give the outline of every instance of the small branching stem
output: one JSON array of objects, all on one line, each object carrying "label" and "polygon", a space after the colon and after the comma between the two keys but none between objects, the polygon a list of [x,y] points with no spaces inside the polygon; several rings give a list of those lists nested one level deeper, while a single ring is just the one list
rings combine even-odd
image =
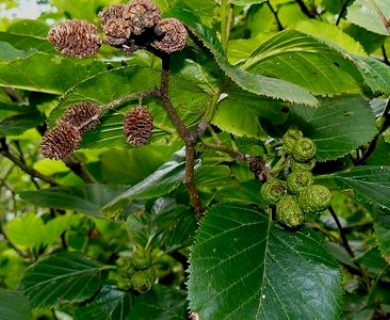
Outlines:
[{"label": "small branching stem", "polygon": [[74,173],[81,178],[84,182],[94,184],[98,182],[96,180],[92,175],[85,167],[84,164],[79,161],[73,156],[70,157],[64,160],[64,162],[67,167]]},{"label": "small branching stem", "polygon": [[53,186],[58,186],[59,184],[56,180],[49,176],[47,176],[39,172],[26,164],[17,157],[11,153],[9,149],[5,138],[3,137],[4,138],[0,138],[0,154],[7,158],[23,171],[32,177],[37,178],[43,181],[48,183]]},{"label": "small branching stem", "polygon": [[284,29],[283,25],[281,23],[280,19],[279,19],[277,11],[275,10],[269,0],[266,3],[274,17],[276,22],[278,26],[278,30],[281,31],[285,30]]},{"label": "small branching stem", "polygon": [[187,188],[194,205],[194,206],[198,220],[204,216],[204,209],[194,182],[195,152],[195,146],[198,136],[196,132],[192,132],[185,126],[172,103],[168,95],[169,75],[169,56],[162,56],[162,61],[161,84],[160,89],[154,90],[154,96],[161,102],[171,121],[174,125],[179,135],[184,142],[185,146],[186,161],[184,182]]},{"label": "small branching stem", "polygon": [[316,16],[316,12],[314,10],[310,10],[305,4],[303,0],[295,0],[298,5],[303,13],[309,18],[315,18]]}]

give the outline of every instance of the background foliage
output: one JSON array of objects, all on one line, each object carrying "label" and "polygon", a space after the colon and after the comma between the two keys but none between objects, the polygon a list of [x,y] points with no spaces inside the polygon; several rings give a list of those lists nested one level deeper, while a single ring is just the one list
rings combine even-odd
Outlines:
[{"label": "background foliage", "polygon": [[[139,100],[133,99],[105,112],[99,127],[85,134],[81,148],[67,161],[43,159],[38,149],[44,132],[55,125],[67,106],[88,99],[104,105],[129,94],[137,94],[160,86],[161,59],[144,49],[128,55],[104,44],[96,57],[81,60],[60,55],[46,39],[49,29],[63,19],[82,19],[100,25],[97,13],[106,6],[121,2],[109,0],[81,1],[38,1],[37,19],[23,19],[18,14],[19,1],[6,0],[0,6],[0,319],[24,320],[29,319],[188,319],[231,319],[388,319],[390,314],[390,121],[389,2],[385,0],[198,0],[156,0],[164,17],[175,17],[185,24],[190,34],[186,49],[171,56],[169,80],[169,98],[187,129],[200,133],[192,146],[196,152],[194,184],[202,205],[197,204],[183,182],[188,174],[188,161],[183,146],[190,146],[177,132],[177,124],[173,123],[158,100],[150,96],[143,101],[153,115],[153,136],[149,145],[138,148],[128,146],[123,138],[123,117]],[[317,163],[313,171],[316,182],[333,190],[332,206],[319,215],[308,215],[304,227],[296,231],[286,230],[272,219],[272,212],[261,197],[260,191],[265,175],[284,177],[287,173],[281,137],[290,126],[296,126],[317,144]],[[144,294],[118,288],[118,257],[129,256],[141,246],[150,254],[157,278],[150,291]]]}]

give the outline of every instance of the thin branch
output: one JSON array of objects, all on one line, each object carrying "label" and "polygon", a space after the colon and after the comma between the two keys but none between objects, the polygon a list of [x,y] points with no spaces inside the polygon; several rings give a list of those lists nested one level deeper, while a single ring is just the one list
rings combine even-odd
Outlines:
[{"label": "thin branch", "polygon": [[344,247],[350,256],[351,258],[355,258],[355,255],[352,249],[349,244],[348,239],[347,239],[342,226],[335,211],[334,210],[330,205],[329,210],[336,224],[339,231],[340,237]]},{"label": "thin branch", "polygon": [[11,161],[23,171],[32,177],[33,177],[37,178],[54,186],[56,186],[60,184],[52,178],[41,173],[29,166],[24,163],[10,152],[5,138],[3,137],[4,138],[0,138],[0,154],[7,158]]},{"label": "thin branch", "polygon": [[222,152],[227,154],[231,157],[235,159],[239,159],[241,160],[245,159],[245,155],[239,152],[237,152],[227,147],[222,145],[218,145],[206,143],[201,143],[197,145],[200,148],[213,150]]},{"label": "thin branch", "polygon": [[3,226],[2,218],[0,216],[0,233],[2,234],[4,239],[13,250],[20,256],[27,259],[29,258],[28,254],[25,253],[12,243],[5,232]]},{"label": "thin branch", "polygon": [[67,159],[64,159],[64,162],[69,169],[83,180],[84,182],[89,183],[97,183],[96,179],[93,176],[85,167],[83,163],[79,162],[74,156],[72,156]]},{"label": "thin branch", "polygon": [[280,31],[284,30],[284,28],[281,23],[281,21],[280,21],[277,13],[274,9],[269,1],[270,0],[266,1],[266,3],[274,17],[278,26],[278,30]]},{"label": "thin branch", "polygon": [[336,26],[338,26],[347,9],[350,0],[344,0],[343,4],[342,5],[338,14],[336,22]]},{"label": "thin branch", "polygon": [[204,214],[204,209],[194,182],[195,151],[195,146],[197,138],[196,133],[191,132],[184,124],[173,105],[168,95],[169,75],[169,56],[162,56],[162,61],[161,84],[160,89],[154,91],[155,97],[160,100],[172,123],[174,124],[179,135],[185,143],[186,162],[184,182],[188,190],[194,205],[198,220],[202,218]]},{"label": "thin branch", "polygon": [[296,2],[299,6],[301,10],[307,17],[311,18],[315,18],[316,16],[316,12],[312,10],[309,10],[305,4],[302,0],[295,0]]},{"label": "thin branch", "polygon": [[385,130],[388,119],[390,112],[390,99],[389,97],[384,111],[382,115],[379,120],[380,120],[380,125],[377,133],[372,140],[369,145],[365,150],[361,158],[356,161],[355,162],[356,165],[362,164],[371,156],[375,149],[377,142],[379,138],[383,132]]},{"label": "thin branch", "polygon": [[390,61],[389,61],[385,46],[383,44],[381,47],[383,58],[383,60],[385,64],[390,66]]}]

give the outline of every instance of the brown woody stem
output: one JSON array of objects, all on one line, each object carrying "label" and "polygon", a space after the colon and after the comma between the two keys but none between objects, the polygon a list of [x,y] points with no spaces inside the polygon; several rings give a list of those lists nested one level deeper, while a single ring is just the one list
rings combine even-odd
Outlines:
[{"label": "brown woody stem", "polygon": [[195,151],[195,146],[197,138],[196,134],[192,132],[185,126],[172,103],[168,95],[169,75],[169,56],[162,56],[162,62],[161,85],[159,90],[155,90],[154,95],[160,100],[172,123],[174,124],[179,135],[185,144],[186,161],[184,182],[187,188],[194,205],[194,206],[198,220],[204,216],[204,209],[194,182]]}]

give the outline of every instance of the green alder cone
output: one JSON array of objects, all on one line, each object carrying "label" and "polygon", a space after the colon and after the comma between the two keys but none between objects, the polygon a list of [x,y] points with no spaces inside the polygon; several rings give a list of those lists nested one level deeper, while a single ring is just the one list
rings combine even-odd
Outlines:
[{"label": "green alder cone", "polygon": [[291,171],[301,171],[306,170],[310,171],[314,168],[316,164],[316,161],[314,158],[309,161],[309,162],[304,163],[302,162],[298,162],[292,159],[291,158],[290,165]]},{"label": "green alder cone", "polygon": [[120,275],[123,277],[131,278],[131,277],[135,270],[135,268],[132,262],[132,258],[130,257],[121,257],[116,260],[117,269]]},{"label": "green alder cone", "polygon": [[145,269],[150,266],[151,262],[151,258],[150,254],[146,252],[144,248],[139,246],[133,254],[131,258],[132,263],[135,269],[140,270]]},{"label": "green alder cone", "polygon": [[301,171],[295,171],[290,173],[287,177],[287,182],[288,190],[293,194],[299,194],[309,186],[313,184],[314,180],[313,174],[310,172],[312,171],[305,170]]},{"label": "green alder cone", "polygon": [[306,213],[320,213],[324,210],[330,206],[332,196],[331,192],[327,187],[320,185],[312,185],[307,188],[299,195],[298,200],[299,205],[302,210]]},{"label": "green alder cone", "polygon": [[316,153],[316,146],[313,140],[312,140],[308,138],[302,138],[296,142],[293,147],[292,150],[291,154],[294,160],[298,162],[304,162],[304,163],[308,162],[313,159]]},{"label": "green alder cone", "polygon": [[283,142],[286,152],[291,153],[294,145],[295,145],[296,142],[302,138],[303,138],[303,134],[299,129],[292,127],[293,128],[289,128],[287,132],[284,134],[283,138]]},{"label": "green alder cone", "polygon": [[287,194],[287,183],[284,181],[274,178],[272,178],[263,184],[261,189],[261,193],[262,197],[267,204],[270,205],[274,205],[280,200],[283,195]]},{"label": "green alder cone", "polygon": [[151,288],[156,279],[156,271],[152,268],[148,268],[150,269],[142,270],[135,272],[131,279],[132,284],[134,290],[140,293],[144,293],[148,292]]},{"label": "green alder cone", "polygon": [[288,228],[294,229],[302,226],[305,220],[304,212],[301,209],[297,201],[296,197],[289,195],[284,195],[276,205],[276,220],[283,225]]},{"label": "green alder cone", "polygon": [[132,280],[128,278],[124,277],[119,277],[117,280],[117,287],[121,290],[125,291],[129,291],[132,287]]}]

